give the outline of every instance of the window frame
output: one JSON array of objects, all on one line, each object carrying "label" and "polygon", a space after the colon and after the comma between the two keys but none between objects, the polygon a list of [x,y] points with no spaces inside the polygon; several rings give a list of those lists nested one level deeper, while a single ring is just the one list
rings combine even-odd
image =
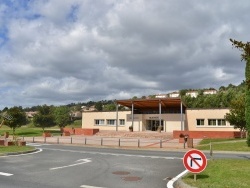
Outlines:
[{"label": "window frame", "polygon": [[[203,119],[199,118],[201,119],[196,119],[196,126],[200,126],[198,127],[202,126],[205,126],[205,119]],[[202,123],[203,123],[203,124],[202,125]]]}]

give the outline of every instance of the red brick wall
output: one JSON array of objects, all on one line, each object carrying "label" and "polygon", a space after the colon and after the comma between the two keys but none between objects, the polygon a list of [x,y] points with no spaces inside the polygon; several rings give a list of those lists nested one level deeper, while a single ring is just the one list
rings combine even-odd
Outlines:
[{"label": "red brick wall", "polygon": [[174,130],[173,133],[173,138],[177,139],[181,133],[185,135],[185,134],[189,135],[189,138],[239,138],[240,136],[240,132],[238,131],[184,131]]},{"label": "red brick wall", "polygon": [[99,129],[86,129],[78,128],[74,128],[74,130],[71,128],[63,128],[63,132],[69,132],[70,134],[81,135],[93,135],[97,133],[98,131],[99,133]]}]

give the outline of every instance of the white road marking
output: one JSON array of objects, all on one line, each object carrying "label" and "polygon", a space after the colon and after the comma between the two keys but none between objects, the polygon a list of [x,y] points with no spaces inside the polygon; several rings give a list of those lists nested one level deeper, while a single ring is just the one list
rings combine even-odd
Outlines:
[{"label": "white road marking", "polygon": [[188,170],[186,170],[184,171],[175,177],[170,180],[167,184],[167,188],[175,188],[173,186],[174,182],[180,178],[181,177],[188,173]]},{"label": "white road marking", "polygon": [[13,174],[8,173],[0,172],[0,175],[3,176],[12,176]]},{"label": "white road marking", "polygon": [[1,156],[0,157],[15,157],[27,155],[31,155],[42,152],[42,149],[38,149],[37,151],[28,153],[20,154],[7,155]]},{"label": "white road marking", "polygon": [[46,144],[32,143],[28,143],[25,145],[38,147],[41,146],[45,146],[50,145],[52,144]]},{"label": "white road marking", "polygon": [[182,161],[182,158],[178,157],[171,157],[155,156],[140,155],[136,155],[130,154],[132,155],[124,154],[110,153],[94,152],[86,151],[70,150],[62,149],[46,148],[42,148],[45,150],[59,151],[66,152],[78,153],[91,154],[107,155],[118,156],[135,157],[141,157],[150,158],[155,159],[153,158],[162,159],[166,159],[170,160],[179,159],[177,160],[181,159]]},{"label": "white road marking", "polygon": [[74,166],[81,165],[86,163],[93,162],[89,159],[80,159],[75,162],[78,162],[80,161],[80,163],[70,164],[72,165],[67,165],[59,167],[50,168],[50,170],[55,170],[59,169],[66,168]]},{"label": "white road marking", "polygon": [[79,186],[82,188],[105,188],[103,187],[99,187],[86,185]]}]

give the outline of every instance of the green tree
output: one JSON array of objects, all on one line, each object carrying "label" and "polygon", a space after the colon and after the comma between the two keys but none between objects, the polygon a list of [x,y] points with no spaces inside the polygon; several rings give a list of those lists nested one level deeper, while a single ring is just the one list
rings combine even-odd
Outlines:
[{"label": "green tree", "polygon": [[100,101],[96,103],[95,106],[96,110],[98,111],[102,111],[103,109],[103,103]]},{"label": "green tree", "polygon": [[103,110],[106,111],[112,111],[116,110],[116,105],[113,103],[109,104],[104,105],[104,106]]},{"label": "green tree", "polygon": [[23,112],[22,108],[18,107],[13,107],[7,110],[7,114],[12,117],[10,120],[5,120],[5,124],[11,128],[12,130],[13,135],[13,139],[14,139],[15,133],[16,128],[21,127],[21,126],[26,124],[27,120],[26,122],[26,115],[24,111]]},{"label": "green tree", "polygon": [[232,41],[232,46],[233,46],[241,51],[241,61],[245,61],[246,62],[245,73],[246,90],[245,103],[245,115],[246,121],[247,139],[247,144],[250,148],[250,42],[247,42],[245,43],[241,41],[237,41],[233,39],[230,39],[231,43]]},{"label": "green tree", "polygon": [[54,120],[53,111],[52,113],[52,108],[46,105],[42,105],[44,106],[39,106],[38,108],[38,112],[33,118],[33,122],[36,127],[39,127],[43,129],[43,133],[46,127],[51,127],[55,125]]},{"label": "green tree", "polygon": [[233,124],[235,129],[240,129],[241,135],[241,137],[243,137],[243,133],[246,131],[246,127],[245,110],[245,95],[241,95],[241,96],[231,101],[230,110],[230,112],[228,113],[226,113],[225,118],[232,126]]},{"label": "green tree", "polygon": [[70,123],[71,123],[70,108],[66,106],[58,106],[60,107],[55,107],[53,111],[55,124],[59,126],[61,128],[63,128]]}]

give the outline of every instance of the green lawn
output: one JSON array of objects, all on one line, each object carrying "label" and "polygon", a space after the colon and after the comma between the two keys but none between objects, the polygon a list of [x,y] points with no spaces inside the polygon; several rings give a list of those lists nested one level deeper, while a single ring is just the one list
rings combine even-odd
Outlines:
[{"label": "green lawn", "polygon": [[[20,137],[23,136],[27,137],[28,136],[42,136],[43,130],[40,128],[35,128],[24,126],[23,127],[17,128],[15,132],[16,135]],[[57,127],[51,127],[53,128],[49,128],[45,129],[45,131],[49,131],[50,132],[54,135],[60,135],[60,129]],[[10,135],[12,135],[12,129],[8,128],[10,127],[3,126],[0,130],[0,135],[2,135],[6,132],[9,132]]]},{"label": "green lawn", "polygon": [[34,150],[34,147],[28,146],[7,146],[9,147],[4,146],[0,146],[0,155],[2,155],[6,153],[19,152],[29,151]]},{"label": "green lawn", "polygon": [[187,184],[195,187],[202,188],[239,188],[249,188],[250,182],[250,159],[248,158],[240,160],[232,159],[217,159],[208,161],[208,163],[207,167],[204,171],[197,175],[197,179],[196,183],[194,180],[194,176],[191,173],[185,176],[182,180]]},{"label": "green lawn", "polygon": [[[202,188],[233,188],[237,187],[244,188],[248,188],[250,184],[250,158],[246,157],[244,158],[244,154],[241,154],[243,158],[239,160],[233,159],[217,159],[209,160],[206,169],[201,173],[197,175],[197,180],[195,183],[193,174],[190,173],[181,179],[187,184],[195,187]],[[247,148],[246,139],[205,139],[201,141],[200,145],[196,147],[196,149],[203,150],[209,150],[210,148],[209,144],[212,143],[212,151],[231,151],[250,152],[250,147]]]},{"label": "green lawn", "polygon": [[[26,136],[24,137],[31,136],[29,137],[37,136],[41,136],[43,132],[41,128],[34,127],[32,123],[26,125],[16,129],[16,135],[21,137],[22,136]],[[54,135],[59,135],[61,134],[60,129],[58,126],[53,126],[55,127],[47,128],[44,130],[50,132]],[[0,130],[0,135],[4,135],[5,132],[9,132],[10,136],[12,133],[12,129],[6,126],[2,126]],[[80,128],[81,126],[82,121],[80,120],[75,120],[72,125],[65,126],[67,127],[71,127]]]},{"label": "green lawn", "polygon": [[246,139],[212,139],[214,140],[207,139],[203,139],[200,144],[196,148],[200,150],[210,150],[210,144],[209,146],[210,140],[212,145],[212,150],[215,151],[235,151],[250,152],[250,147],[248,147],[246,143]]}]

